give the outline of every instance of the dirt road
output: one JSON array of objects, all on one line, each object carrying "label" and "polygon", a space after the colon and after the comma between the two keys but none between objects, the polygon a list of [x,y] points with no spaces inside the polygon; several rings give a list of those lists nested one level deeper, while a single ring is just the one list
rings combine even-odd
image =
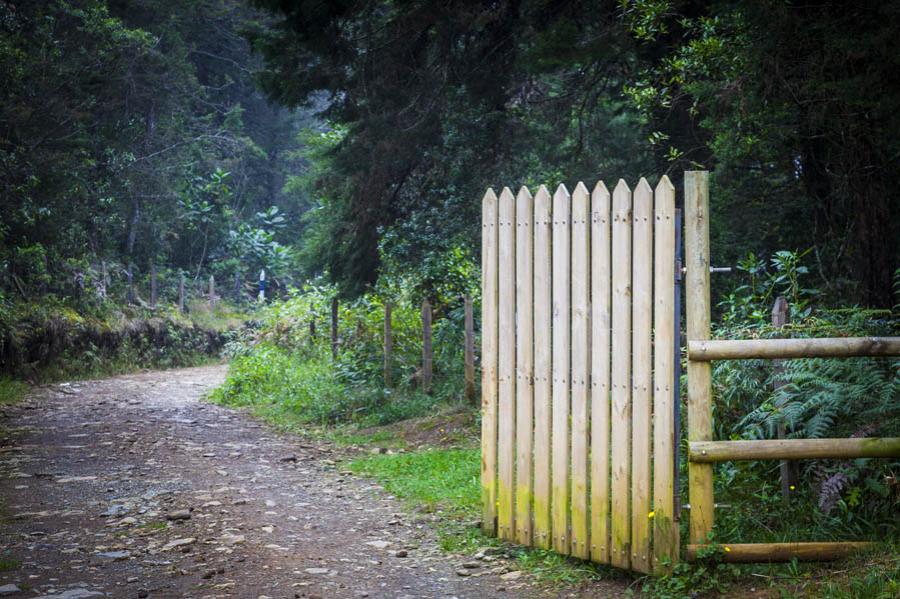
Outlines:
[{"label": "dirt road", "polygon": [[339,597],[529,597],[546,595],[497,562],[480,564],[461,577],[462,561],[438,550],[431,527],[405,513],[400,504],[372,482],[342,473],[332,448],[280,435],[245,414],[200,402],[203,395],[224,379],[225,367],[208,367],[141,374],[43,387],[16,406],[3,408],[0,429],[0,597],[246,597],[250,598]]}]

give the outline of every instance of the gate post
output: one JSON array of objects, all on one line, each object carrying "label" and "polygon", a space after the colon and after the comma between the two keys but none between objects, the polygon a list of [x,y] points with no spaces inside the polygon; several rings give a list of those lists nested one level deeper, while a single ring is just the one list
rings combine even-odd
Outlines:
[{"label": "gate post", "polygon": [[[711,305],[710,294],[709,219],[708,171],[686,171],[684,181],[685,195],[686,303],[686,329],[688,340],[708,340],[710,336]],[[709,362],[688,360],[687,366],[688,386],[688,437],[691,442],[712,440],[711,366]],[[688,466],[690,511],[690,542],[694,544],[705,544],[714,524],[713,472],[712,464],[690,461]]]}]

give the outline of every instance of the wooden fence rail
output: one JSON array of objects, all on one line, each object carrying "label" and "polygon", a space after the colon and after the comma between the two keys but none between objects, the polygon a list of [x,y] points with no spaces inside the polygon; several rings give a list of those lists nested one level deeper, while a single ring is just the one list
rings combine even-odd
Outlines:
[{"label": "wooden fence rail", "polygon": [[675,264],[675,193],[669,179],[662,177],[655,190],[642,178],[633,191],[621,180],[611,195],[601,181],[591,191],[580,182],[571,193],[561,184],[552,195],[543,185],[533,194],[524,187],[516,194],[504,187],[499,197],[490,189],[483,198],[482,293],[482,477],[484,530],[511,541],[646,572],[664,570],[678,559],[678,529],[674,498],[675,405],[674,298]]}]

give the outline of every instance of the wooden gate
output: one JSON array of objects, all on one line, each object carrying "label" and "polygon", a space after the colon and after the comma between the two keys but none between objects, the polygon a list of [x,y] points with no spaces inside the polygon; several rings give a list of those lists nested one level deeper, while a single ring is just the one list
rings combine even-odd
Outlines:
[{"label": "wooden gate", "polygon": [[675,341],[675,191],[667,177],[662,177],[655,190],[642,178],[633,191],[620,179],[611,195],[602,181],[591,192],[580,182],[571,195],[561,184],[552,196],[542,185],[533,196],[524,186],[516,196],[506,187],[498,197],[489,189],[483,198],[482,328],[482,459],[483,523],[486,532],[513,541],[643,572],[662,571],[679,558],[677,514],[675,507],[675,386],[677,351]]}]

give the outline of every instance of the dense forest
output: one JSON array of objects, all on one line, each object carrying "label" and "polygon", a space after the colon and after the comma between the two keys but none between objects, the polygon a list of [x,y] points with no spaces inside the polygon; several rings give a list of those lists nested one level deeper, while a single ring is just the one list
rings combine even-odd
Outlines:
[{"label": "dense forest", "polygon": [[240,2],[169,2],[142,1],[0,2],[0,61],[4,83],[0,111],[3,225],[0,231],[4,293],[29,299],[49,293],[64,297],[91,295],[100,282],[103,261],[113,282],[133,263],[136,275],[146,276],[152,263],[195,279],[208,273],[224,278],[265,267],[284,274],[290,267],[288,246],[297,239],[297,231],[282,231],[290,214],[292,222],[306,207],[303,194],[290,191],[290,180],[303,170],[297,134],[313,120],[309,112],[285,110],[267,101],[254,84],[261,60],[254,56],[244,33],[266,27],[266,19]]},{"label": "dense forest", "polygon": [[457,270],[477,255],[479,198],[488,185],[548,183],[668,174],[678,187],[684,169],[713,170],[714,257],[722,266],[781,250],[806,252],[816,287],[829,297],[873,307],[890,307],[892,278],[898,266],[898,199],[890,191],[900,169],[897,77],[897,3],[683,2],[303,2],[216,0],[186,3],[145,0],[5,1],[1,3],[3,98],[0,115],[2,290],[7,297],[71,296],[93,286],[104,262],[119,276],[130,263],[144,276],[152,263],[191,275],[250,280],[265,266],[283,287],[323,275],[349,296],[359,295],[385,273],[409,278],[428,295],[449,280],[465,286]]}]

